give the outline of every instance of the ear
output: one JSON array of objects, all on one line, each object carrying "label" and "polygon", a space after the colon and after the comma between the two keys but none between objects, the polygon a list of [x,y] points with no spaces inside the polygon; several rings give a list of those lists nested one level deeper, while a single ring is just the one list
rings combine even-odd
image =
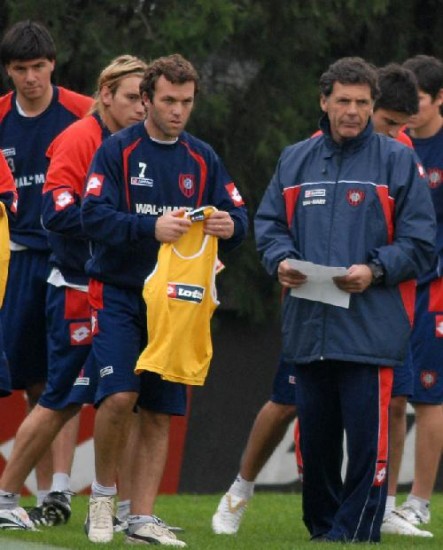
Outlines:
[{"label": "ear", "polygon": [[104,85],[100,91],[100,97],[102,102],[104,106],[108,107],[110,106],[112,101],[112,97],[113,97],[110,89],[108,86]]},{"label": "ear", "polygon": [[146,91],[144,91],[141,96],[141,98],[143,105],[147,106],[151,104],[151,102],[148,95]]},{"label": "ear", "polygon": [[435,100],[438,104],[439,106],[443,105],[443,88],[441,88],[438,93]]},{"label": "ear", "polygon": [[322,94],[320,97],[320,106],[322,111],[326,113],[327,112],[328,98],[324,95]]}]

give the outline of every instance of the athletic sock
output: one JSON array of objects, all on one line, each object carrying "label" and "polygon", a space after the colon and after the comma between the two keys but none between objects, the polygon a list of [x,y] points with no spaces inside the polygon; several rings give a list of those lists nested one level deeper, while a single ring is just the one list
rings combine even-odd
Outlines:
[{"label": "athletic sock", "polygon": [[248,481],[243,478],[239,473],[231,486],[228,492],[236,496],[245,500],[249,500],[253,496],[255,483],[254,481]]},{"label": "athletic sock", "polygon": [[51,488],[51,492],[61,492],[65,495],[69,502],[71,502],[70,478],[68,474],[59,472],[60,473],[54,473],[53,476],[52,484]]},{"label": "athletic sock", "polygon": [[389,514],[396,508],[396,495],[392,496],[388,495],[386,501],[386,503],[384,515],[384,519],[386,519]]},{"label": "athletic sock", "polygon": [[1,490],[0,491],[0,509],[13,509],[17,507],[19,502],[19,494],[16,494]]},{"label": "athletic sock", "polygon": [[91,487],[91,493],[93,497],[104,497],[115,496],[117,493],[116,485],[114,483],[114,485],[110,487],[106,487],[101,485],[95,480],[94,480]]},{"label": "athletic sock", "polygon": [[47,490],[38,490],[37,492],[36,499],[36,503],[37,507],[40,507],[42,505],[43,501],[48,494],[50,492]]},{"label": "athletic sock", "polygon": [[124,521],[127,520],[130,513],[130,502],[131,502],[128,498],[127,500],[119,501],[117,504],[117,511],[116,513],[117,517],[120,521]]},{"label": "athletic sock", "polygon": [[426,499],[421,498],[411,494],[409,494],[407,498],[407,502],[410,503],[413,507],[417,509],[423,513],[426,513],[429,509],[430,501]]},{"label": "athletic sock", "polygon": [[152,515],[134,515],[130,514],[127,518],[128,524],[128,534],[132,535],[142,524],[149,523],[154,523],[155,521]]}]

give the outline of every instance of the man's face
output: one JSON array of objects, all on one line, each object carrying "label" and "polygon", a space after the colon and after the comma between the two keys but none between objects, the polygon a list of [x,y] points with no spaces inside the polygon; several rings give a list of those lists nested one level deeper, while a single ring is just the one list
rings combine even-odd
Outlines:
[{"label": "man's face", "polygon": [[51,61],[45,58],[40,58],[27,61],[14,60],[9,63],[6,67],[7,74],[12,80],[19,97],[21,97],[28,101],[35,101],[41,99],[48,91],[51,85],[51,75],[55,66],[55,61]]},{"label": "man's face", "polygon": [[333,86],[332,93],[328,96],[321,96],[320,103],[322,110],[328,115],[332,136],[335,142],[340,143],[347,139],[353,138],[359,135],[365,128],[372,113],[373,102],[369,85],[365,84],[342,84],[336,81]]},{"label": "man's face", "polygon": [[183,131],[188,121],[194,105],[195,83],[191,81],[180,84],[174,84],[169,82],[162,74],[156,83],[153,101],[149,100],[145,92],[143,98],[148,110],[148,116],[146,124],[149,135],[153,138],[164,141],[173,140]]},{"label": "man's face", "polygon": [[440,90],[440,92],[434,100],[431,95],[419,89],[419,109],[418,113],[410,117],[408,124],[408,127],[415,130],[419,130],[431,124],[440,114],[440,107],[443,101],[443,90]]},{"label": "man's face", "polygon": [[102,101],[105,106],[104,121],[108,128],[113,132],[120,130],[144,119],[145,115],[145,110],[141,100],[139,88],[141,76],[129,76],[121,80],[117,89],[113,96],[109,89],[105,85],[101,91]]},{"label": "man's face", "polygon": [[397,138],[399,132],[408,122],[410,118],[410,115],[406,113],[382,108],[377,108],[372,115],[372,121],[374,125],[374,130],[378,133],[384,134],[393,138]]}]

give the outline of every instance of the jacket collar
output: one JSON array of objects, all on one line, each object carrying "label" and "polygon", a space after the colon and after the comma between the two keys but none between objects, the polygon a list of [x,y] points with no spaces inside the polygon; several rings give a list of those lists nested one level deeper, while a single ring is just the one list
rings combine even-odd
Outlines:
[{"label": "jacket collar", "polygon": [[374,132],[372,121],[369,119],[367,126],[359,135],[354,138],[351,138],[341,143],[338,143],[333,140],[330,128],[330,122],[326,113],[320,118],[319,126],[323,133],[326,146],[331,150],[331,153],[338,152],[347,153],[351,153],[358,150],[366,144]]}]

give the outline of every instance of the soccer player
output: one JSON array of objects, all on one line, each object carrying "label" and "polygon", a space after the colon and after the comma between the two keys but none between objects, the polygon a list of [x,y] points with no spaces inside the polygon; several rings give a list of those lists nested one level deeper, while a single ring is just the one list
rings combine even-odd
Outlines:
[{"label": "soccer player", "polygon": [[[43,191],[43,220],[48,231],[51,248],[49,283],[47,301],[49,364],[47,385],[38,403],[19,428],[11,456],[0,480],[0,528],[26,528],[29,524],[21,509],[17,509],[18,494],[28,474],[65,422],[78,412],[83,403],[94,401],[96,385],[96,367],[91,350],[90,311],[87,294],[88,278],[84,271],[84,265],[90,254],[87,239],[80,226],[80,204],[89,164],[98,146],[113,133],[144,118],[145,110],[141,100],[139,86],[146,64],[135,56],[125,55],[113,60],[100,74],[95,101],[89,115],[71,125],[54,140],[47,151],[50,163]],[[67,521],[70,514],[68,479],[60,479],[60,485],[43,500],[43,517],[47,523],[53,524]],[[69,474],[69,466],[65,474]]]},{"label": "soccer player", "polygon": [[[185,210],[204,205],[213,205],[218,209],[205,222],[205,233],[219,238],[221,248],[230,249],[239,244],[246,235],[247,217],[242,198],[219,158],[210,146],[185,131],[198,89],[198,75],[191,63],[178,54],[153,60],[145,73],[140,89],[148,114],[146,121],[120,132],[101,146],[95,155],[90,171],[82,212],[84,229],[93,241],[93,255],[85,268],[91,278],[90,297],[95,325],[93,348],[100,374],[94,435],[96,468],[86,525],[89,540],[93,542],[109,542],[113,536],[113,503],[116,492],[115,480],[126,438],[126,430],[133,408],[137,403],[141,429],[139,449],[132,466],[131,513],[128,518],[128,541],[133,542],[185,546],[175,535],[156,521],[152,508],[152,495],[145,495],[144,480],[153,475],[160,482],[166,460],[170,415],[184,415],[186,406],[186,391],[183,385],[162,380],[156,373],[144,372],[139,376],[134,374],[135,363],[147,343],[146,307],[142,295],[144,281],[155,266],[160,243],[176,241],[192,224],[183,214]],[[152,444],[156,445],[158,459],[154,465],[151,460]]]},{"label": "soccer player", "polygon": [[415,454],[415,467],[413,485],[406,501],[396,508],[396,512],[413,525],[428,524],[431,518],[429,505],[440,461],[443,441],[443,367],[441,359],[443,355],[443,333],[441,329],[441,321],[443,317],[443,281],[441,269],[443,244],[443,119],[441,111],[443,102],[443,62],[435,57],[423,55],[418,55],[408,60],[402,65],[413,72],[417,78],[419,90],[419,112],[408,121],[408,133],[412,140],[413,145],[427,172],[432,199],[437,218],[437,261],[432,269],[418,280],[414,326],[411,338],[411,358],[414,375],[414,384],[413,393],[409,400],[414,407],[416,427]]},{"label": "soccer player", "polygon": [[[5,156],[15,179],[20,206],[17,217],[10,223],[11,245],[11,256],[8,282],[2,314],[3,323],[8,326],[8,337],[4,343],[11,371],[12,388],[25,391],[29,408],[33,408],[42,393],[47,374],[46,319],[45,305],[47,284],[49,249],[46,232],[41,225],[41,194],[48,164],[45,153],[50,142],[69,125],[85,115],[92,103],[92,99],[61,87],[51,85],[51,77],[55,67],[56,49],[51,35],[44,26],[34,21],[27,20],[16,23],[3,36],[0,46],[0,60],[15,90],[0,98],[0,148]],[[37,505],[41,503],[51,484],[51,458],[48,452],[45,462],[37,467],[38,494]],[[74,434],[67,434],[67,442],[72,448],[75,444]]]},{"label": "soccer player", "polygon": [[[296,401],[300,430],[300,449],[303,460],[303,518],[312,540],[342,542],[378,542],[386,497],[386,480],[388,453],[388,409],[392,386],[393,368],[402,367],[407,350],[410,324],[407,314],[407,293],[412,291],[415,278],[430,267],[434,257],[435,219],[428,190],[423,183],[424,175],[412,150],[383,135],[375,133],[370,118],[378,91],[376,70],[360,58],[343,58],[332,64],[320,79],[320,105],[324,114],[320,123],[323,134],[285,148],[255,217],[257,247],[267,272],[278,278],[284,290],[282,327],[284,359],[295,363]],[[346,266],[347,274],[333,279],[338,288],[350,295],[349,307],[339,307],[311,299],[298,298],[289,293],[292,288],[302,292],[307,278],[302,271],[291,266],[290,258],[328,266]],[[345,479],[341,477],[344,431],[347,439],[348,462]]]}]

